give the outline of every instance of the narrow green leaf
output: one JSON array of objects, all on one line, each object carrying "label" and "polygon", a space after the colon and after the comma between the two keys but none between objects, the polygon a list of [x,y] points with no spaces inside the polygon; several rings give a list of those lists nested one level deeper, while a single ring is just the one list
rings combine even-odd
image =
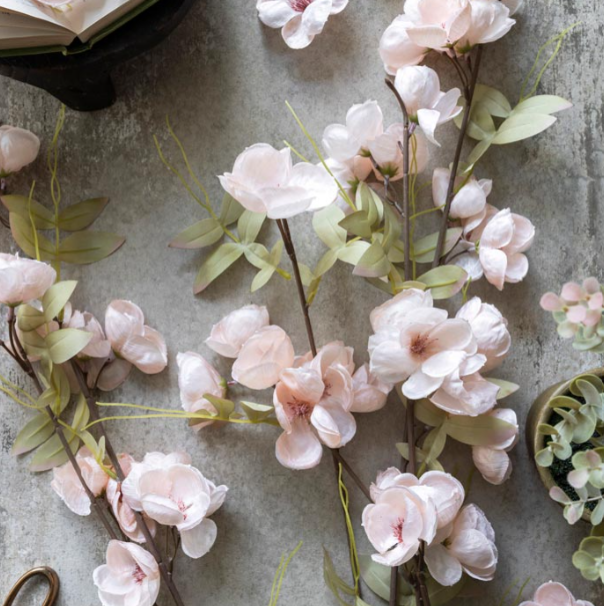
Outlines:
[{"label": "narrow green leaf", "polygon": [[370,555],[363,554],[359,554],[359,562],[362,579],[373,592],[384,600],[389,600],[390,594],[390,584],[391,568],[377,563],[373,561]]},{"label": "narrow green leaf", "polygon": [[194,293],[197,294],[206,289],[208,285],[218,277],[239,259],[244,253],[244,247],[235,243],[224,243],[211,254],[205,261],[201,267],[196,277],[194,285]]},{"label": "narrow green leaf", "polygon": [[[32,228],[29,218],[25,219],[19,215],[11,212],[9,216],[10,222],[11,232],[16,243],[26,255],[32,258],[36,259],[36,250],[34,234]],[[54,245],[47,237],[40,233],[37,234],[38,247],[40,254],[40,259],[44,261],[53,261],[55,258],[55,250]]]},{"label": "narrow green leaf", "polygon": [[[29,198],[25,196],[10,195],[0,197],[3,204],[10,212],[15,214],[30,222],[30,213]],[[36,228],[40,230],[47,230],[54,229],[54,216],[52,212],[35,200],[31,200],[31,212]]]},{"label": "narrow green leaf", "polygon": [[208,400],[217,410],[216,416],[221,418],[226,419],[232,414],[235,408],[235,404],[230,400],[222,398],[219,398],[210,394],[204,394],[204,398]]},{"label": "narrow green leaf", "polygon": [[84,231],[73,233],[62,241],[59,248],[59,259],[65,263],[78,264],[89,264],[97,262],[111,255],[124,244],[125,238],[114,233],[91,231]]},{"label": "narrow green leaf", "polygon": [[[412,258],[419,263],[431,263],[434,259],[439,233],[436,232],[414,242]],[[445,243],[442,256],[446,256],[461,238],[462,228],[449,228],[446,233]]]},{"label": "narrow green leaf", "polygon": [[109,201],[108,197],[100,197],[98,198],[88,199],[70,206],[64,210],[59,215],[59,225],[60,229],[71,232],[83,230],[90,226],[102,213]]},{"label": "narrow green leaf", "polygon": [[550,115],[534,114],[519,114],[511,116],[502,123],[492,140],[492,144],[499,145],[507,144],[526,139],[535,136],[548,128],[556,122],[556,118]]},{"label": "narrow green leaf", "polygon": [[383,248],[387,252],[389,252],[398,240],[402,232],[402,224],[397,215],[390,207],[388,204],[383,206],[384,226],[384,237],[382,243]]},{"label": "narrow green leaf", "polygon": [[246,209],[238,219],[237,228],[239,236],[243,243],[251,243],[255,241],[259,233],[266,218],[266,214],[253,212]]},{"label": "narrow green leaf", "polygon": [[456,416],[448,417],[444,426],[448,435],[459,442],[473,446],[485,446],[502,441],[502,436],[507,437],[514,430],[514,426],[496,417],[485,415],[481,415],[476,417]]},{"label": "narrow green leaf", "polygon": [[66,305],[74,291],[77,285],[77,281],[71,280],[56,283],[47,290],[42,299],[42,304],[44,312],[44,318],[47,323],[56,318]]},{"label": "narrow green leaf", "polygon": [[67,328],[55,331],[50,333],[46,336],[45,341],[51,361],[56,364],[61,364],[69,360],[79,353],[89,342],[93,336],[91,333],[76,329]]},{"label": "narrow green leaf", "polygon": [[42,412],[35,415],[22,429],[18,434],[12,447],[11,453],[16,456],[33,450],[48,440],[53,433],[54,430],[52,422],[48,414]]},{"label": "narrow green leaf", "polygon": [[539,95],[527,99],[518,104],[513,111],[513,115],[524,114],[550,114],[565,110],[572,107],[572,103],[558,96],[552,95]]},{"label": "narrow green leaf", "polygon": [[222,205],[219,220],[224,226],[228,226],[236,222],[246,209],[229,194],[225,193],[222,201]]},{"label": "narrow green leaf", "polygon": [[197,249],[212,245],[219,241],[224,233],[220,224],[213,218],[208,218],[195,223],[188,227],[176,236],[169,244],[169,247],[183,249]]},{"label": "narrow green leaf", "polygon": [[432,297],[437,300],[450,298],[460,291],[467,279],[467,273],[461,267],[454,265],[444,265],[431,270],[416,279],[418,281],[425,284],[431,291]]},{"label": "narrow green leaf", "polygon": [[353,274],[367,278],[378,278],[388,275],[390,268],[390,263],[381,244],[376,241],[364,252],[353,271]]},{"label": "narrow green leaf", "polygon": [[314,214],[312,222],[316,233],[321,240],[330,248],[336,248],[342,246],[346,243],[346,230],[342,228],[339,224],[345,216],[344,212],[335,205],[330,205]]}]

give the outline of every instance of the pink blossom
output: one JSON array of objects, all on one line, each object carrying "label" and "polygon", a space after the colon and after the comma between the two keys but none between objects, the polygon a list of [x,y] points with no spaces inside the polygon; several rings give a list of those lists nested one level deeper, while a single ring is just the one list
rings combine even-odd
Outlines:
[{"label": "pink blossom", "polygon": [[269,388],[276,384],[282,371],[292,365],[294,361],[294,350],[291,340],[282,328],[272,325],[263,328],[256,332],[242,347],[232,368],[232,375],[234,380],[251,389],[260,390]]},{"label": "pink blossom", "polygon": [[455,316],[469,322],[477,344],[477,352],[485,356],[486,360],[481,372],[487,372],[500,365],[510,349],[511,343],[511,337],[507,327],[507,321],[495,306],[487,303],[483,303],[479,297],[473,297],[460,308]]},{"label": "pink blossom", "polygon": [[214,351],[225,357],[236,358],[244,344],[257,331],[269,325],[269,315],[266,306],[247,305],[230,313],[213,326],[210,335],[204,342]]},{"label": "pink blossom", "polygon": [[27,130],[3,124],[0,128],[0,177],[5,177],[20,170],[35,160],[38,154],[40,146],[40,142],[37,136]]},{"label": "pink blossom", "polygon": [[82,330],[93,335],[86,347],[78,353],[78,359],[97,358],[105,359],[110,357],[111,353],[111,344],[106,338],[102,327],[98,320],[89,312],[81,312],[75,309],[69,316],[69,318],[63,320],[63,326]]},{"label": "pink blossom", "polygon": [[[469,323],[462,319],[448,319],[446,310],[433,308],[431,297],[415,289],[409,289],[402,292],[386,304],[372,313],[372,325],[379,327],[369,340],[370,370],[384,382],[393,383],[404,381],[403,393],[406,397],[417,399],[428,396],[441,387],[448,376],[457,371],[468,356],[476,353],[476,345]],[[384,322],[386,316],[390,321]]]},{"label": "pink blossom", "polygon": [[463,107],[456,105],[462,93],[459,89],[454,88],[445,93],[440,91],[440,80],[437,74],[433,69],[423,66],[408,66],[397,71],[395,79],[395,87],[402,99],[410,119],[418,124],[428,139],[433,143],[439,145],[434,137],[436,127],[453,119],[461,113]]},{"label": "pink blossom", "polygon": [[394,76],[399,69],[408,66],[416,65],[422,62],[428,50],[419,46],[412,41],[408,34],[408,29],[414,27],[414,23],[412,19],[409,15],[404,14],[398,16],[385,31],[380,40],[379,47],[380,55],[387,73]]},{"label": "pink blossom", "polygon": [[465,33],[458,41],[456,47],[457,52],[462,53],[466,52],[476,45],[490,43],[500,39],[509,32],[516,21],[510,18],[510,10],[506,3],[495,0],[470,0],[471,12],[470,26]]},{"label": "pink blossom", "polygon": [[353,376],[353,403],[351,408],[351,412],[360,413],[374,412],[384,407],[386,403],[388,395],[392,389],[392,385],[384,383],[370,371],[367,363],[357,369]]},{"label": "pink blossom", "polygon": [[36,261],[5,253],[0,253],[0,302],[12,307],[41,298],[54,282],[56,278],[56,271],[46,263]]},{"label": "pink blossom", "polygon": [[[77,475],[76,471],[71,462],[67,462],[63,465],[53,469],[53,479],[50,485],[71,511],[81,516],[91,515],[91,502]],[[98,463],[88,448],[82,447],[76,455],[76,461],[81,471],[82,476],[91,492],[96,497],[101,495],[105,490],[109,477]]]},{"label": "pink blossom", "polygon": [[315,36],[321,33],[329,17],[344,10],[348,4],[348,0],[257,0],[257,8],[260,20],[266,25],[272,28],[281,28],[282,37],[289,47],[295,49],[301,49],[307,47],[313,40]]},{"label": "pink blossom", "polygon": [[276,219],[288,218],[305,211],[315,211],[327,206],[336,200],[338,193],[337,185],[327,171],[323,167],[304,162],[293,165],[289,147],[279,151],[267,144],[259,143],[245,149],[236,159],[232,173],[226,173],[219,177],[222,188],[248,210],[259,213],[266,213],[269,218]]},{"label": "pink blossom", "polygon": [[[201,355],[193,352],[178,353],[177,360],[179,371],[178,379],[180,391],[180,397],[183,409],[188,412],[195,412],[204,410],[216,415],[217,409],[203,396],[207,394],[220,398],[224,398],[226,394],[226,383],[214,367],[207,362]],[[213,423],[213,420],[194,424],[193,429],[197,431]]]},{"label": "pink blossom", "polygon": [[351,350],[336,342],[327,345],[319,350],[317,356],[311,359],[304,357],[296,362],[296,367],[284,370],[275,389],[273,398],[277,419],[284,431],[278,439],[276,445],[276,456],[281,464],[292,469],[308,469],[319,464],[322,454],[322,443],[331,448],[340,448],[349,442],[356,434],[356,421],[350,412],[353,404],[353,383],[351,373]]},{"label": "pink blossom", "polygon": [[519,606],[594,606],[593,603],[582,600],[576,600],[572,594],[565,586],[560,583],[554,582],[549,582],[540,586],[537,590],[532,600],[522,602]]},{"label": "pink blossom", "polygon": [[452,586],[460,580],[463,572],[476,579],[484,581],[492,580],[494,576],[498,559],[494,530],[484,514],[476,505],[469,505],[463,508],[455,520],[444,532],[440,532],[433,544],[426,549],[425,559],[429,572],[438,583],[444,586]]},{"label": "pink blossom", "polygon": [[104,606],[154,606],[160,590],[160,574],[157,562],[149,552],[134,543],[111,540],[108,545],[106,557],[107,563],[95,569],[93,575],[94,582],[98,589],[99,599]]}]

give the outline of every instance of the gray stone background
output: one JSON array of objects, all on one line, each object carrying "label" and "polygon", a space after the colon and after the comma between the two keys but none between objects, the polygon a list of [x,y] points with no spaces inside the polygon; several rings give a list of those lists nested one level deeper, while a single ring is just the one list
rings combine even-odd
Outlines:
[{"label": "gray stone background", "polygon": [[[304,330],[292,285],[276,277],[260,293],[249,294],[252,270],[242,262],[199,297],[192,295],[192,282],[204,252],[170,250],[166,244],[178,231],[204,216],[159,162],[151,137],[155,132],[166,143],[164,117],[168,114],[215,201],[222,197],[215,175],[230,169],[237,154],[246,146],[262,140],[278,146],[285,137],[310,155],[311,151],[283,104],[291,100],[315,136],[329,123],[343,121],[349,105],[375,97],[383,106],[388,124],[400,118],[386,86],[376,46],[381,33],[401,9],[401,0],[352,1],[344,13],[333,18],[308,50],[294,52],[285,46],[278,31],[261,27],[252,0],[201,0],[175,34],[155,50],[115,71],[119,100],[111,109],[91,114],[69,112],[61,144],[60,176],[66,201],[107,194],[113,201],[96,225],[128,236],[120,252],[97,265],[65,271],[80,282],[74,301],[101,316],[109,300],[126,297],[140,304],[150,324],[165,334],[170,354],[170,369],[153,378],[137,374],[110,399],[179,407],[175,353],[188,350],[212,354],[202,343],[212,325],[227,312],[249,302],[267,304],[273,321],[289,330],[299,353],[307,349]],[[556,336],[552,319],[537,306],[540,295],[573,277],[601,275],[602,231],[599,205],[604,167],[602,124],[602,11],[598,0],[526,2],[510,35],[486,49],[481,81],[498,87],[514,100],[541,43],[575,21],[583,21],[543,80],[540,92],[563,95],[575,104],[550,131],[530,141],[490,150],[477,174],[495,180],[490,203],[528,215],[538,227],[527,279],[519,285],[507,285],[503,293],[481,282],[470,291],[497,305],[509,320],[514,343],[512,353],[497,375],[522,385],[509,402],[523,420],[536,395],[553,382],[600,363],[596,357],[576,353]],[[210,555],[198,561],[180,557],[175,577],[187,604],[266,604],[281,553],[304,541],[282,587],[282,605],[335,604],[322,579],[322,547],[328,548],[343,575],[348,571],[346,543],[330,458],[315,470],[295,473],[281,467],[272,454],[278,430],[268,427],[229,427],[196,435],[178,420],[113,422],[107,427],[117,448],[139,457],[151,450],[186,449],[206,476],[232,487],[225,505],[215,517],[220,535]],[[51,474],[34,475],[8,452],[28,413],[2,397],[0,468],[0,595],[4,595],[22,572],[40,563],[54,566],[62,578],[61,604],[98,604],[90,573],[104,560],[106,537],[97,521],[73,516],[50,489]],[[584,582],[569,560],[587,528],[567,526],[557,505],[547,498],[522,439],[512,455],[516,469],[510,482],[495,488],[476,478],[469,498],[484,509],[496,529],[501,558],[496,579],[473,590],[479,597],[456,599],[457,606],[496,606],[507,587],[530,577],[528,589],[553,578],[564,582],[580,597],[602,605],[599,586]],[[370,310],[386,296],[350,274],[349,266],[340,265],[329,274],[311,311],[319,343],[338,338],[355,347],[357,362],[365,362]],[[344,452],[366,481],[398,459],[393,443],[402,438],[403,414],[395,398],[382,411],[359,418],[358,435]],[[38,132],[46,146],[51,136],[60,104],[41,91],[0,78],[0,119]],[[292,221],[300,258],[310,264],[322,253],[305,216]],[[35,176],[40,199],[47,202],[48,177],[41,157],[13,186],[22,193]],[[433,151],[432,166],[450,163],[455,126],[441,128],[442,149]],[[471,466],[468,450],[451,448],[443,459],[464,478]],[[360,552],[369,551],[359,523],[363,499],[351,485]],[[444,60],[437,65],[446,87],[455,84]],[[6,232],[1,234],[3,251],[15,250]],[[4,359],[2,372],[17,380],[15,369]],[[275,242],[274,230],[265,228],[264,242]],[[225,360],[215,359],[220,371],[229,375]],[[30,596],[19,603],[39,603]]]}]

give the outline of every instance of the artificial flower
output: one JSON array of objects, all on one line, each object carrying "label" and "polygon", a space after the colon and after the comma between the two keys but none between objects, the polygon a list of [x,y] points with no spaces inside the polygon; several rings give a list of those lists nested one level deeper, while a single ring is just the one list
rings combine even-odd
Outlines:
[{"label": "artificial flower", "polygon": [[[452,199],[450,209],[450,218],[462,220],[463,227],[465,235],[479,225],[486,215],[487,197],[492,189],[492,181],[487,179],[477,180],[473,175],[468,179],[461,177],[456,177],[454,188],[455,194]],[[433,202],[436,207],[443,207],[446,203],[451,170],[444,168],[436,168],[433,173],[432,190]]]},{"label": "artificial flower", "polygon": [[378,553],[372,555],[372,559],[377,563],[392,567],[399,566],[413,558],[419,550],[422,541],[429,543],[434,539],[437,529],[438,518],[434,503],[427,493],[415,486],[395,485],[375,493],[375,502],[365,507],[362,517],[362,524],[369,540]]},{"label": "artificial flower", "polygon": [[335,181],[323,167],[304,162],[293,165],[289,147],[279,151],[267,144],[259,143],[245,149],[237,158],[232,172],[223,174],[219,179],[222,186],[229,194],[248,210],[259,213],[266,213],[269,218],[276,219],[288,218],[305,211],[315,211],[327,206],[336,200],[338,191]]},{"label": "artificial flower", "polygon": [[40,142],[37,136],[27,130],[3,124],[0,128],[0,177],[6,177],[11,174],[17,172],[35,160],[38,154],[40,146]]},{"label": "artificial flower", "polygon": [[232,368],[232,376],[235,381],[251,389],[260,390],[269,388],[276,384],[282,371],[292,365],[294,361],[294,350],[291,340],[282,328],[271,324],[261,329],[244,343]]},{"label": "artificial flower", "polygon": [[54,282],[56,278],[56,272],[49,264],[33,260],[21,258],[17,255],[0,253],[0,302],[12,307],[41,298]]},{"label": "artificial flower", "polygon": [[[106,311],[105,320],[105,332],[117,359],[108,366],[116,365],[118,371],[117,375],[125,378],[130,370],[130,365],[133,365],[146,374],[156,374],[162,371],[167,365],[167,351],[165,342],[161,334],[157,331],[144,324],[144,316],[142,310],[132,302],[123,300],[116,300],[111,302]],[[103,370],[103,374],[113,372],[108,367]]]},{"label": "artificial flower", "polygon": [[360,413],[374,412],[384,407],[386,403],[388,395],[392,389],[392,385],[384,383],[370,371],[369,364],[366,363],[357,369],[353,376],[353,403],[351,408],[351,412]]},{"label": "artificial flower", "polygon": [[[217,413],[216,408],[203,396],[207,394],[220,398],[224,398],[226,394],[226,383],[214,367],[210,364],[200,355],[194,352],[177,353],[178,377],[181,403],[184,410],[188,412],[207,411],[213,414]],[[192,427],[198,431],[214,421],[200,422]]]},{"label": "artificial flower", "polygon": [[498,436],[491,444],[480,446],[473,446],[472,451],[473,462],[485,480],[494,485],[503,484],[510,476],[512,472],[512,463],[508,453],[515,445],[518,440],[519,427],[516,413],[510,409],[496,409],[491,411],[487,415],[504,421],[508,425],[500,431]]},{"label": "artificial flower", "polygon": [[423,66],[409,66],[397,71],[394,84],[404,104],[411,121],[417,123],[431,143],[438,144],[434,137],[436,127],[453,119],[462,111],[462,107],[456,104],[461,95],[460,89],[454,88],[445,93],[440,91],[440,80],[437,74],[433,69]]},{"label": "artificial flower", "polygon": [[102,327],[98,320],[89,312],[82,312],[75,310],[70,313],[68,318],[63,317],[63,327],[78,329],[92,334],[92,338],[85,347],[77,355],[78,359],[93,358],[100,358],[102,359],[109,358],[111,354],[111,344],[106,338]]},{"label": "artificial flower", "polygon": [[157,562],[151,554],[141,547],[134,543],[111,540],[108,545],[106,555],[107,563],[96,568],[93,573],[93,580],[98,589],[99,598],[103,606],[154,606],[160,590],[160,574]]},{"label": "artificial flower", "polygon": [[[404,123],[395,123],[387,128],[384,133],[368,144],[368,149],[377,166],[373,169],[378,180],[383,181],[386,177],[391,181],[395,181],[404,177],[404,158],[402,150],[402,145],[404,141]],[[429,159],[429,151],[426,139],[422,132],[417,130],[410,136],[409,151],[409,170],[412,175],[422,172],[427,166]]]},{"label": "artificial flower", "polygon": [[163,456],[158,453],[146,456],[142,463],[133,463],[131,472],[123,483],[122,488],[126,501],[132,509],[143,512],[150,518],[161,524],[176,527],[180,534],[184,553],[193,558],[199,558],[206,554],[215,542],[217,531],[216,523],[209,518],[223,503],[228,489],[225,485],[217,487],[203,476],[199,470],[187,463],[188,457],[178,454]]},{"label": "artificial flower", "polygon": [[330,15],[338,14],[346,8],[349,0],[257,0],[257,8],[260,20],[266,25],[272,28],[281,28],[282,37],[289,47],[295,49],[301,49],[310,45],[316,35],[321,33]]},{"label": "artificial flower", "polygon": [[296,362],[296,367],[284,370],[276,386],[273,398],[277,419],[284,431],[276,442],[276,456],[281,464],[291,469],[308,469],[319,464],[322,454],[322,443],[331,448],[340,448],[349,442],[356,434],[356,422],[350,412],[353,404],[352,350],[335,341],[321,348],[315,357],[307,356]]},{"label": "artificial flower", "polygon": [[432,577],[440,584],[444,586],[451,586],[456,584],[461,578],[463,572],[476,579],[484,581],[492,580],[494,576],[498,559],[494,530],[484,514],[476,505],[467,505],[461,511],[453,523],[435,539],[434,543],[427,548],[425,554],[425,562]]},{"label": "artificial flower", "polygon": [[385,31],[382,36],[379,43],[379,52],[385,68],[386,72],[391,75],[395,75],[400,68],[417,65],[423,60],[428,50],[417,45],[409,38],[408,29],[414,26],[413,20],[406,14],[402,14],[395,18]]},{"label": "artificial flower", "polygon": [[593,603],[583,600],[576,600],[572,594],[565,586],[560,583],[554,582],[549,582],[540,586],[537,590],[532,600],[522,602],[519,606],[594,606]]},{"label": "artificial flower", "polygon": [[455,317],[468,321],[470,325],[477,344],[477,353],[484,355],[486,360],[481,368],[481,372],[487,372],[500,365],[510,349],[511,343],[511,337],[507,327],[507,321],[495,306],[487,303],[483,303],[479,297],[474,297],[461,306]]},{"label": "artificial flower", "polygon": [[[378,330],[369,338],[370,370],[383,381],[389,383],[404,381],[403,393],[407,398],[417,399],[428,396],[441,387],[446,377],[457,371],[465,360],[476,352],[476,345],[469,322],[461,319],[447,319],[447,311],[432,307],[432,297],[415,289],[407,289],[372,313],[372,325],[378,325]],[[388,318],[390,322],[384,323],[384,317]]]},{"label": "artificial flower", "polygon": [[457,41],[456,49],[458,53],[464,53],[470,51],[475,45],[490,43],[500,39],[509,32],[516,21],[510,18],[510,9],[505,3],[498,0],[469,0],[470,6],[470,21],[468,29]]},{"label": "artificial flower", "polygon": [[228,314],[212,327],[210,335],[204,342],[214,351],[225,357],[236,358],[244,344],[255,332],[269,325],[269,315],[266,306],[247,305]]},{"label": "artificial flower", "polygon": [[[91,502],[79,479],[74,466],[69,461],[63,465],[53,469],[53,479],[50,485],[71,511],[81,516],[91,515]],[[84,447],[78,451],[75,458],[83,478],[91,493],[96,497],[102,494],[106,487],[109,477],[98,463],[88,448]]]}]

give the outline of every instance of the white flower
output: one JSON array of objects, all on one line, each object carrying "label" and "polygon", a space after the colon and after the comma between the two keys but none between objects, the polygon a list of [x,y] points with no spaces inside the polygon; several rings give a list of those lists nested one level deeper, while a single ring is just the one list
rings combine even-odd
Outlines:
[{"label": "white flower", "polygon": [[40,142],[37,136],[27,130],[6,125],[0,126],[0,177],[5,177],[12,173],[17,172],[35,160],[38,154],[40,146]]},{"label": "white flower", "polygon": [[14,306],[41,298],[54,282],[56,278],[56,272],[49,264],[19,257],[15,255],[0,253],[0,302],[10,306]]}]

